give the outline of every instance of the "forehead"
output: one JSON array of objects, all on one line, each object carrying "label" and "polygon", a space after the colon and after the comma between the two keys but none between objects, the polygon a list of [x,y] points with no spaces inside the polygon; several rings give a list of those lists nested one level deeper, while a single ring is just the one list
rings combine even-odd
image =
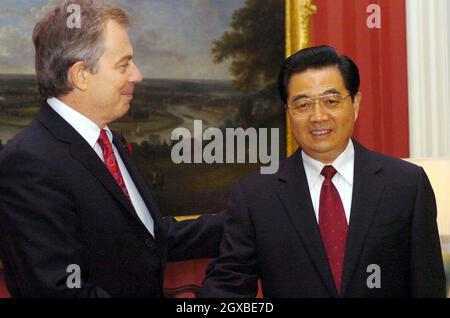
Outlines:
[{"label": "forehead", "polygon": [[133,49],[129,40],[127,29],[118,23],[110,19],[106,24],[103,35],[104,39],[104,57],[110,59],[114,59],[121,58],[124,56],[133,54]]},{"label": "forehead", "polygon": [[337,66],[328,67],[317,69],[308,69],[303,72],[294,74],[290,79],[289,84],[289,95],[292,96],[293,94],[298,95],[299,93],[311,96],[320,94],[331,89],[335,89],[344,94],[346,90],[343,78]]}]

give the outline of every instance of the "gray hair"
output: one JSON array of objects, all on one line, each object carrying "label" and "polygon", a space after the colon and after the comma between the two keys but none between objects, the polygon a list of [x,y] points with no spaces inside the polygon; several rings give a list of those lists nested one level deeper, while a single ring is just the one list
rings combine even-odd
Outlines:
[{"label": "gray hair", "polygon": [[[65,0],[63,3],[53,9],[41,20],[35,26],[33,32],[33,41],[35,48],[35,67],[39,93],[43,98],[63,96],[73,90],[68,78],[68,71],[77,61],[83,61],[89,70],[95,73],[97,64],[104,51],[103,32],[106,24],[109,20],[113,20],[125,27],[129,26],[129,19],[127,13],[119,7],[107,4],[101,4],[94,0]],[[69,27],[68,23],[71,13],[67,8],[74,4],[79,6],[81,19],[79,27]]]}]

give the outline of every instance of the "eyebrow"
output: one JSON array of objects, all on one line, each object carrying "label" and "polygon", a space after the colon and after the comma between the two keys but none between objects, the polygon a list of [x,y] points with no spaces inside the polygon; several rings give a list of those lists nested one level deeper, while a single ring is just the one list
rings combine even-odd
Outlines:
[{"label": "eyebrow", "polygon": [[[337,89],[333,88],[325,91],[320,94],[322,97],[322,95],[331,94],[341,94]],[[305,98],[311,98],[311,97],[305,94],[298,94],[300,95],[296,95],[292,100],[292,102],[294,102],[300,99]]]},{"label": "eyebrow", "polygon": [[125,61],[128,61],[134,58],[133,57],[132,55],[127,55],[123,57],[115,64],[116,66]]},{"label": "eyebrow", "polygon": [[322,93],[321,95],[330,94],[341,94],[337,89],[333,88],[331,89],[330,89]]},{"label": "eyebrow", "polygon": [[298,100],[299,100],[303,98],[309,98],[309,96],[304,94],[299,94],[301,95],[297,95],[292,99],[291,103],[292,101],[292,103],[297,101]]}]

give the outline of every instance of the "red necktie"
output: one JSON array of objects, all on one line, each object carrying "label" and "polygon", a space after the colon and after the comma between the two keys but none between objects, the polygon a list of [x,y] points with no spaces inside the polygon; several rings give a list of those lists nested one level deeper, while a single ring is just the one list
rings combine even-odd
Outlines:
[{"label": "red necktie", "polygon": [[332,179],[337,172],[335,168],[329,165],[324,167],[321,173],[325,178],[321,188],[319,208],[319,225],[322,238],[337,290],[340,294],[343,266],[347,235],[348,226],[342,202],[338,192],[332,181]]},{"label": "red necktie", "polygon": [[119,186],[122,190],[126,197],[131,201],[130,197],[121,173],[113,150],[112,145],[107,135],[106,130],[102,129],[100,133],[100,138],[99,136],[98,142],[102,150],[104,160],[105,164]]}]

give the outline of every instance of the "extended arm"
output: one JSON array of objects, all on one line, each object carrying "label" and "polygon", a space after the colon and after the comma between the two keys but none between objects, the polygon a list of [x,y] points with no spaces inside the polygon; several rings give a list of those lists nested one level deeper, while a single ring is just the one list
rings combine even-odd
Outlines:
[{"label": "extended arm", "polygon": [[223,227],[226,217],[226,213],[222,212],[215,215],[205,215],[193,220],[188,220],[177,222],[173,217],[165,218],[168,228],[168,261],[176,261],[203,258],[215,258],[219,253],[219,246],[223,231]]},{"label": "extended arm", "polygon": [[258,273],[256,259],[256,247],[254,231],[248,207],[245,202],[245,196],[239,183],[238,182],[233,191],[228,204],[228,212],[230,216],[225,224],[223,237],[220,249],[220,256],[208,267],[206,277],[200,291],[200,297],[220,298],[225,297],[255,297],[258,289]]}]

